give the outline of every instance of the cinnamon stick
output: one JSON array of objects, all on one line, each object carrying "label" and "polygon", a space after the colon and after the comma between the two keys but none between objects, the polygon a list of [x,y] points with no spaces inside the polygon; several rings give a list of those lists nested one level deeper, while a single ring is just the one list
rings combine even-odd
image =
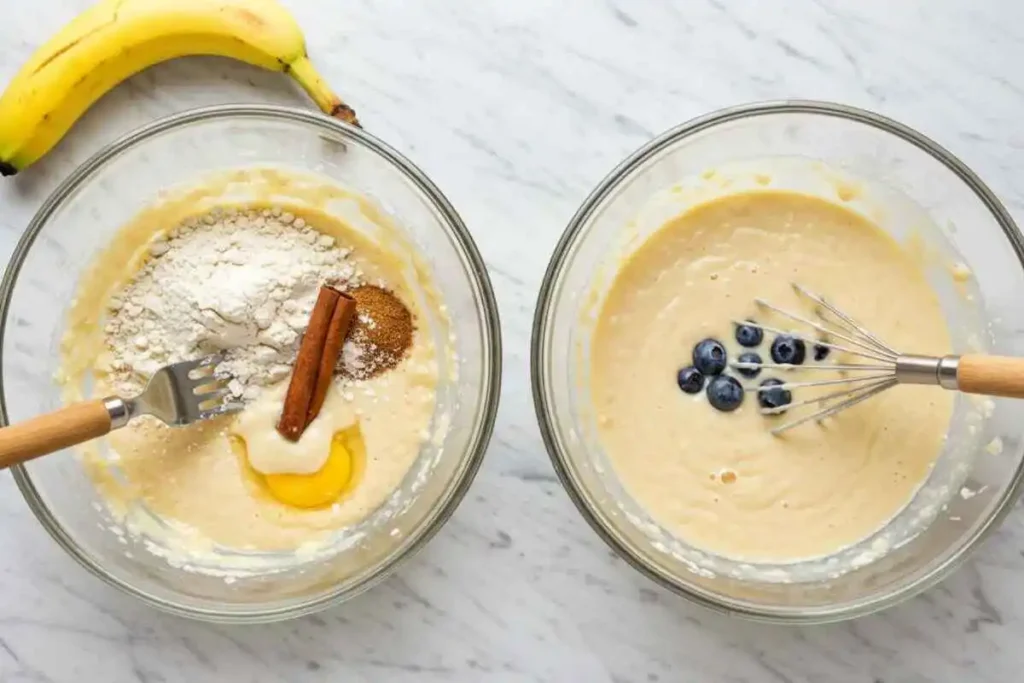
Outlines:
[{"label": "cinnamon stick", "polygon": [[277,430],[283,437],[292,441],[297,441],[305,429],[308,415],[317,382],[331,320],[342,293],[330,286],[323,286],[320,290],[310,318],[309,324],[301,342],[289,384]]},{"label": "cinnamon stick", "polygon": [[356,300],[347,294],[341,293],[330,321],[319,367],[316,383],[307,415],[306,425],[312,422],[318,415],[326,398],[344,342],[353,321],[356,311]]}]

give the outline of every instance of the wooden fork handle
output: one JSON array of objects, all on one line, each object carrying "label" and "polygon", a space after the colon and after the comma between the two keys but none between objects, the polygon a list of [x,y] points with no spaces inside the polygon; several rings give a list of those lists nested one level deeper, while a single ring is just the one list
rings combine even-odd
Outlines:
[{"label": "wooden fork handle", "polygon": [[68,406],[51,413],[0,429],[0,469],[22,463],[37,457],[73,446],[109,433],[112,427],[111,417],[103,399],[97,399]]},{"label": "wooden fork handle", "polygon": [[1024,398],[1024,358],[977,355],[965,355],[960,358],[957,371],[957,383],[960,390],[967,393],[1014,398]]}]

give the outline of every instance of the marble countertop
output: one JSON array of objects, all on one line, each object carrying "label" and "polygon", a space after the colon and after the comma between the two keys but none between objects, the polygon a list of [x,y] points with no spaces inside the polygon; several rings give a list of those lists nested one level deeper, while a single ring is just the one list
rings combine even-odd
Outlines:
[{"label": "marble countertop", "polygon": [[[3,551],[0,555],[0,681],[365,681],[551,681],[910,682],[1020,680],[1024,658],[1024,511],[1017,509],[970,563],[938,587],[885,613],[841,625],[798,629],[755,625],[715,615],[660,589],[617,559],[582,520],[557,482],[540,439],[528,384],[528,344],[534,299],[552,247],[584,195],[625,155],[661,131],[695,115],[738,102],[787,97],[830,99],[874,109],[919,129],[956,153],[988,182],[1022,223],[1024,212],[1024,3],[1007,0],[830,0],[516,1],[286,0],[306,28],[313,58],[372,130],[419,164],[452,200],[473,232],[493,277],[505,330],[505,386],[497,427],[481,474],[452,520],[430,545],[386,583],[343,606],[293,622],[247,628],[198,624],[157,613],[90,577],[57,547],[34,520],[7,475],[0,476]],[[285,78],[226,61],[200,58],[166,64],[139,75],[100,102],[55,152],[30,172],[0,184],[0,259],[6,260],[30,218],[55,185],[101,145],[135,126],[193,106],[232,102],[306,102]],[[89,0],[7,2],[0,25],[0,83],[5,83],[30,53]]]}]

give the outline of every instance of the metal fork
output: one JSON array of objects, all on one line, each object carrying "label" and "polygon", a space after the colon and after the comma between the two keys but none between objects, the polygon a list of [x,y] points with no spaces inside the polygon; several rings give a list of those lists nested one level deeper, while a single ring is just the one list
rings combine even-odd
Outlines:
[{"label": "metal fork", "polygon": [[185,425],[238,410],[242,405],[225,400],[229,395],[227,384],[231,378],[216,372],[222,356],[212,355],[197,360],[178,363],[163,367],[154,374],[141,394],[132,398],[110,397],[77,403],[48,414],[0,429],[0,468],[4,468],[93,439],[125,426],[133,418],[139,415],[151,414],[171,426]]}]

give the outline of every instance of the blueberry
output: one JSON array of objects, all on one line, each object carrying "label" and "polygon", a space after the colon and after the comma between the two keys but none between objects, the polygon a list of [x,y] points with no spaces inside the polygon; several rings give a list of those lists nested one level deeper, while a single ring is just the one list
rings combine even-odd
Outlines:
[{"label": "blueberry", "polygon": [[694,348],[692,356],[694,366],[703,374],[709,376],[720,375],[727,366],[727,356],[725,348],[720,342],[709,337],[698,343]]},{"label": "blueberry", "polygon": [[830,348],[826,346],[819,344],[815,344],[813,348],[813,357],[815,361],[822,361],[828,356],[830,352]]},{"label": "blueberry", "polygon": [[771,346],[771,357],[776,363],[785,364],[799,365],[804,362],[806,355],[806,346],[804,341],[790,335],[779,335],[773,342]]},{"label": "blueberry", "polygon": [[678,371],[677,378],[677,383],[682,391],[689,394],[694,394],[698,393],[703,389],[704,383],[704,375],[694,367],[688,366]]},{"label": "blueberry", "polygon": [[[760,365],[762,362],[760,355],[754,352],[746,352],[739,355],[737,360],[741,363],[754,363]],[[735,368],[737,373],[745,377],[752,378],[756,377],[760,372],[762,368],[759,367],[755,368]]]},{"label": "blueberry", "polygon": [[[748,347],[756,347],[763,341],[763,330],[754,324],[741,324],[736,326],[735,333],[736,340],[741,346]],[[746,321],[751,323],[754,321]]]},{"label": "blueberry", "polygon": [[718,410],[728,412],[735,410],[741,405],[744,397],[744,391],[741,385],[735,378],[728,376],[716,376],[709,382],[707,389],[707,397],[712,406]]},{"label": "blueberry", "polygon": [[767,409],[782,408],[792,402],[792,395],[790,391],[779,387],[785,383],[778,379],[771,378],[763,381],[758,392],[758,400],[761,407]]}]

